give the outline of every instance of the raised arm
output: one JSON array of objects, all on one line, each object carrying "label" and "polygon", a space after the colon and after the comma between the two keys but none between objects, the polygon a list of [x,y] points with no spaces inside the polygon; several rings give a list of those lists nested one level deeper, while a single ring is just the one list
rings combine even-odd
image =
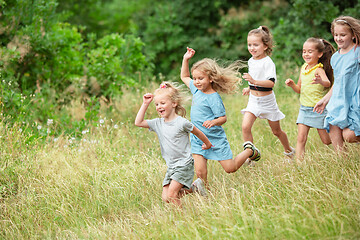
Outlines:
[{"label": "raised arm", "polygon": [[153,99],[154,98],[153,94],[149,93],[146,93],[143,97],[143,102],[139,110],[135,119],[135,125],[139,127],[148,128],[149,128],[149,126],[146,120],[144,120],[144,117],[147,109],[149,105]]},{"label": "raised arm", "polygon": [[212,144],[211,143],[204,133],[198,129],[198,128],[194,126],[192,131],[190,132],[192,133],[198,137],[201,141],[203,141],[204,144],[202,145],[202,149],[207,149],[211,148]]},{"label": "raised arm", "polygon": [[331,83],[326,74],[325,70],[322,68],[317,68],[316,71],[315,78],[313,79],[312,84],[320,84],[325,87],[330,87],[331,85]]},{"label": "raised arm", "polygon": [[183,57],[181,69],[181,73],[180,76],[182,81],[189,87],[190,82],[191,78],[190,79],[189,63],[189,59],[190,59],[194,56],[195,52],[196,51],[191,48],[187,47],[187,51],[184,55]]}]

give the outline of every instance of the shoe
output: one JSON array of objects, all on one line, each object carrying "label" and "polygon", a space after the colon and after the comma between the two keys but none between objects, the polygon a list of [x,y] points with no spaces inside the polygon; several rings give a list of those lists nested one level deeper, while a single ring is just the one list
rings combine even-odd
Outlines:
[{"label": "shoe", "polygon": [[290,152],[284,152],[284,155],[288,157],[293,158],[295,154],[295,149],[292,147],[290,147],[292,151]]},{"label": "shoe", "polygon": [[202,196],[206,197],[207,195],[207,191],[205,187],[205,185],[202,179],[198,178],[192,183],[191,188],[194,193],[197,193],[201,195]]},{"label": "shoe", "polygon": [[261,159],[261,155],[260,152],[255,146],[252,142],[248,141],[243,144],[244,150],[249,149],[250,149],[254,152],[253,153],[249,158],[251,159],[249,160],[258,161]]}]

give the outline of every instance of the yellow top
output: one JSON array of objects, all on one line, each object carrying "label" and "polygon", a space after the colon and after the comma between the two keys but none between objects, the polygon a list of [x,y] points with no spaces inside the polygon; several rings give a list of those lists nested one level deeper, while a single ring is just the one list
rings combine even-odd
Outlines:
[{"label": "yellow top", "polygon": [[319,100],[323,98],[324,95],[328,92],[330,88],[325,88],[323,85],[319,84],[312,84],[312,81],[315,77],[316,69],[320,67],[322,68],[324,66],[320,63],[318,64],[313,67],[313,68],[306,70],[306,67],[309,65],[306,63],[304,63],[301,69],[301,74],[300,76],[301,80],[301,84],[300,101],[301,105],[308,107],[314,107]]}]

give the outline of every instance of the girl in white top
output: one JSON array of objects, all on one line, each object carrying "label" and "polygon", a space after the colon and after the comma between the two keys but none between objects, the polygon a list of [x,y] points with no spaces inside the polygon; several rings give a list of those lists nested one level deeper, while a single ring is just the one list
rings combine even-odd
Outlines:
[{"label": "girl in white top", "polygon": [[269,56],[271,54],[273,45],[272,41],[272,37],[269,30],[266,26],[261,26],[257,29],[254,29],[249,32],[247,38],[248,46],[248,50],[252,56],[248,61],[249,71],[248,73],[243,74],[243,79],[249,82],[249,87],[244,89],[243,90],[243,95],[250,95],[247,107],[241,111],[244,115],[242,126],[242,130],[244,141],[249,141],[253,142],[253,136],[251,130],[254,123],[257,118],[267,119],[273,134],[278,137],[284,148],[284,154],[291,157],[295,154],[295,149],[290,146],[287,135],[280,127],[280,120],[286,116],[278,109],[275,96],[273,92],[273,87],[276,80],[276,70],[275,65]]}]

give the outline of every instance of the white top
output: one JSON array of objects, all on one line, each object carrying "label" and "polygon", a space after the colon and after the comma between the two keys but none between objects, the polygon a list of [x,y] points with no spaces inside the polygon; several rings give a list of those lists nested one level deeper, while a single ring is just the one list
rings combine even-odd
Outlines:
[{"label": "white top", "polygon": [[[256,80],[269,80],[274,79],[276,82],[276,68],[274,63],[270,57],[268,56],[267,56],[259,60],[256,60],[251,57],[248,62],[249,71],[248,72],[253,79]],[[253,85],[249,83],[249,85],[255,86]]]}]

